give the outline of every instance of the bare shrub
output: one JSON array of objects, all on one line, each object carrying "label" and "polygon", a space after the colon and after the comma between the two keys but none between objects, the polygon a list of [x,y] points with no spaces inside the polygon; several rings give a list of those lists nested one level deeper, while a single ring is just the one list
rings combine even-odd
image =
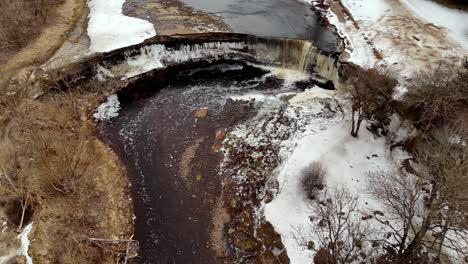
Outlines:
[{"label": "bare shrub", "polygon": [[363,120],[373,118],[377,120],[382,120],[386,118],[391,110],[391,104],[392,98],[397,81],[389,76],[380,73],[375,69],[366,70],[354,65],[349,68],[347,73],[348,77],[345,88],[345,91],[350,97],[352,105],[352,122],[351,135],[354,137],[358,137],[358,133]]},{"label": "bare shrub", "polygon": [[308,245],[307,236],[316,238],[319,244],[309,248],[317,251],[316,259],[320,259],[321,263],[369,263],[374,254],[374,249],[365,249],[365,243],[369,243],[370,235],[373,233],[369,226],[360,221],[357,216],[358,197],[350,194],[346,189],[341,188],[331,191],[333,192],[326,191],[320,200],[311,202],[310,208],[314,215],[310,218],[312,222],[312,230],[311,234],[304,235],[300,229],[297,229],[295,234],[293,234],[297,242],[301,245]]},{"label": "bare shrub", "polygon": [[42,26],[46,25],[54,16],[53,12],[57,6],[63,2],[63,0],[30,0],[26,1],[22,0],[20,1],[0,1],[0,49],[2,53],[10,51],[17,51],[25,46],[33,39],[38,36],[41,30]]},{"label": "bare shrub", "polygon": [[464,216],[468,211],[468,196],[466,190],[466,186],[468,186],[468,129],[466,121],[440,129],[435,133],[435,137],[429,140],[420,140],[416,142],[414,155],[416,164],[414,165],[416,173],[427,181],[431,183],[430,197],[424,202],[434,211],[432,218],[432,223],[431,230],[434,235],[434,240],[430,242],[426,242],[428,248],[436,253],[437,258],[443,257],[443,247],[449,248],[463,255],[468,255],[468,250],[460,248],[460,245],[455,237],[459,237],[463,230],[468,227],[468,220]]},{"label": "bare shrub", "polygon": [[429,72],[422,72],[416,75],[408,87],[408,91],[403,98],[403,114],[412,121],[418,128],[426,131],[442,127],[457,119],[459,115],[467,112],[468,102],[468,69],[462,68],[456,68],[440,65],[436,70]]},{"label": "bare shrub", "polygon": [[24,169],[17,163],[15,164],[9,164],[15,166],[15,170],[11,170],[5,166],[1,166],[0,175],[0,193],[3,200],[7,201],[15,201],[19,204],[21,212],[20,217],[18,224],[17,231],[20,232],[24,224],[25,216],[27,209],[32,207],[34,202],[35,196],[34,198],[35,193],[29,183],[29,178]]},{"label": "bare shrub", "polygon": [[327,173],[325,167],[320,162],[314,161],[309,165],[302,170],[301,173],[302,174],[301,183],[304,191],[309,199],[315,199],[318,190],[322,190],[324,187],[324,180]]}]

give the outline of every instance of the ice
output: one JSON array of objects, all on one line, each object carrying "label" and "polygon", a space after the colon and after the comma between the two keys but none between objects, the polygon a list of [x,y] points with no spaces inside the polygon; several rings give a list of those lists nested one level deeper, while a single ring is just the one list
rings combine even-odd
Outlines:
[{"label": "ice", "polygon": [[30,243],[28,236],[32,229],[32,225],[33,224],[32,222],[26,226],[22,232],[17,238],[21,240],[20,254],[26,257],[26,264],[33,264],[32,258],[29,256],[28,251]]},{"label": "ice", "polygon": [[106,102],[105,102],[98,107],[97,111],[93,115],[96,120],[105,121],[105,120],[109,120],[113,118],[118,116],[118,112],[120,109],[120,103],[118,99],[118,96],[114,94],[108,97]]},{"label": "ice", "polygon": [[88,34],[90,38],[90,52],[105,52],[140,43],[146,39],[156,35],[154,27],[151,23],[143,20],[126,16],[122,14],[122,7],[125,1],[126,0],[90,0],[88,3],[90,10],[88,28]]},{"label": "ice", "polygon": [[176,48],[171,48],[160,44],[156,44],[143,47],[139,50],[139,54],[135,56],[130,56],[130,53],[127,53],[127,60],[126,62],[130,69],[124,77],[128,78],[147,72],[151,70],[165,67],[166,64],[179,63],[197,60],[200,59],[211,59],[226,58],[231,54],[238,52],[246,47],[246,44],[242,42],[211,42],[209,43],[191,45],[182,45]]}]

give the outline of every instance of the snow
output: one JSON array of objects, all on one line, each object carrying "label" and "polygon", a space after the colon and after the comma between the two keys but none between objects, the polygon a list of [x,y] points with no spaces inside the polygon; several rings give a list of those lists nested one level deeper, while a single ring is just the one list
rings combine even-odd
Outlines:
[{"label": "snow", "polygon": [[33,264],[32,258],[29,256],[28,251],[30,243],[28,236],[32,229],[32,225],[33,223],[32,222],[26,226],[23,231],[18,237],[21,241],[21,243],[20,254],[26,257],[26,264]]},{"label": "snow", "polygon": [[[452,65],[460,62],[456,59],[468,54],[467,45],[461,45],[459,41],[467,38],[466,32],[468,25],[467,12],[452,10],[426,0],[411,0],[401,1],[379,0],[342,0],[343,5],[349,10],[356,22],[357,28],[348,16],[339,17],[329,9],[324,9],[315,1],[309,1],[324,13],[331,24],[335,26],[340,36],[345,37],[346,51],[349,56],[347,60],[366,68],[374,67],[397,74],[399,80],[405,80],[418,71],[430,69],[432,65],[437,65],[442,61]],[[448,30],[436,28],[432,23],[446,27]]]},{"label": "snow", "polygon": [[[363,207],[365,203],[376,204],[365,192],[368,172],[372,170],[389,170],[395,166],[390,152],[384,138],[374,138],[374,135],[365,129],[361,129],[359,139],[354,138],[349,135],[351,123],[347,118],[342,121],[329,127],[325,130],[319,133],[309,135],[302,138],[298,137],[294,143],[297,147],[281,167],[277,179],[281,187],[278,196],[270,203],[265,205],[265,219],[270,222],[281,236],[289,257],[292,263],[309,263],[315,253],[299,246],[294,235],[298,228],[305,234],[311,234],[312,227],[309,217],[312,213],[308,201],[301,187],[300,180],[301,170],[313,161],[321,162],[327,170],[326,186],[331,190],[345,186],[351,194],[360,195],[360,202]],[[312,236],[308,239],[314,240]]]},{"label": "snow", "polygon": [[110,71],[102,66],[103,65],[98,64],[97,68],[97,72],[96,77],[99,82],[105,82],[107,77],[114,77],[114,76],[111,71]]},{"label": "snow", "polygon": [[405,2],[411,9],[414,13],[418,15],[422,18],[438,26],[446,28],[451,36],[458,41],[468,50],[468,13],[461,10],[451,9],[447,7],[441,5],[435,2],[426,0],[406,0]]},{"label": "snow", "polygon": [[371,20],[375,21],[382,17],[390,8],[390,7],[385,0],[342,0],[345,4],[350,10],[356,20]]},{"label": "snow", "polygon": [[118,96],[114,94],[115,95],[110,95],[107,99],[107,101],[101,104],[97,109],[93,116],[97,120],[103,121],[112,119],[113,118],[118,116],[118,112],[120,109],[120,103],[118,99]]},{"label": "snow", "polygon": [[105,52],[131,45],[137,44],[142,42],[146,39],[156,35],[154,27],[151,23],[143,20],[126,16],[122,14],[122,7],[125,1],[126,0],[90,0],[88,3],[90,10],[88,28],[88,34],[90,38],[90,45],[89,49],[91,53],[96,52]]},{"label": "snow", "polygon": [[177,48],[169,48],[164,45],[158,44],[151,45],[140,48],[139,54],[135,56],[131,56],[132,52],[127,53],[127,58],[126,63],[130,70],[125,74],[125,78],[129,78],[149,71],[154,69],[163,68],[166,64],[179,63],[201,59],[211,59],[226,58],[231,54],[235,53],[245,48],[246,44],[242,42],[210,42],[208,43],[189,45],[182,45]]}]

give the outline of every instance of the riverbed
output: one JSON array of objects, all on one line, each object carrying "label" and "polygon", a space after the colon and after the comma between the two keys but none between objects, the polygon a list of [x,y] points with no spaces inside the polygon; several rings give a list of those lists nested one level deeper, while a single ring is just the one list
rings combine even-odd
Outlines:
[{"label": "riverbed", "polygon": [[[143,263],[222,263],[219,254],[214,248],[225,243],[223,237],[215,237],[214,222],[223,217],[216,209],[220,198],[222,178],[217,171],[223,157],[219,152],[224,133],[236,124],[256,114],[255,97],[249,98],[252,93],[271,95],[293,91],[299,89],[293,82],[288,84],[262,67],[253,66],[244,62],[223,61],[212,64],[196,65],[192,68],[183,70],[177,67],[162,70],[150,79],[144,78],[119,94],[122,109],[114,120],[101,123],[101,137],[119,154],[127,168],[132,184],[136,220],[135,225],[135,237],[140,243],[140,255]],[[225,232],[222,228],[216,232]]]}]

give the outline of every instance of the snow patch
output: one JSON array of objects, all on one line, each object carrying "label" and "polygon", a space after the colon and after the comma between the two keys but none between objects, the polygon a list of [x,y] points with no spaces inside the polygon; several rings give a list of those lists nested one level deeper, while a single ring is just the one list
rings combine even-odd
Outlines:
[{"label": "snow patch", "polygon": [[26,263],[29,264],[33,264],[32,258],[29,256],[28,251],[30,243],[28,236],[32,229],[32,222],[25,227],[23,231],[18,237],[21,241],[20,254],[26,257]]},{"label": "snow patch", "polygon": [[125,0],[91,0],[87,3],[90,9],[88,28],[88,33],[91,43],[89,48],[90,52],[105,52],[140,43],[156,34],[154,27],[151,23],[143,20],[126,16],[122,14],[122,7],[125,1]]},{"label": "snow patch", "polygon": [[96,77],[99,82],[105,82],[107,77],[114,77],[114,76],[111,71],[103,67],[102,65],[98,64],[97,68],[97,72]]},{"label": "snow patch", "polygon": [[101,104],[97,109],[93,116],[97,120],[103,121],[112,119],[113,118],[118,116],[118,112],[120,109],[120,103],[118,99],[118,96],[114,94],[115,95],[110,95],[107,99],[107,101]]}]

